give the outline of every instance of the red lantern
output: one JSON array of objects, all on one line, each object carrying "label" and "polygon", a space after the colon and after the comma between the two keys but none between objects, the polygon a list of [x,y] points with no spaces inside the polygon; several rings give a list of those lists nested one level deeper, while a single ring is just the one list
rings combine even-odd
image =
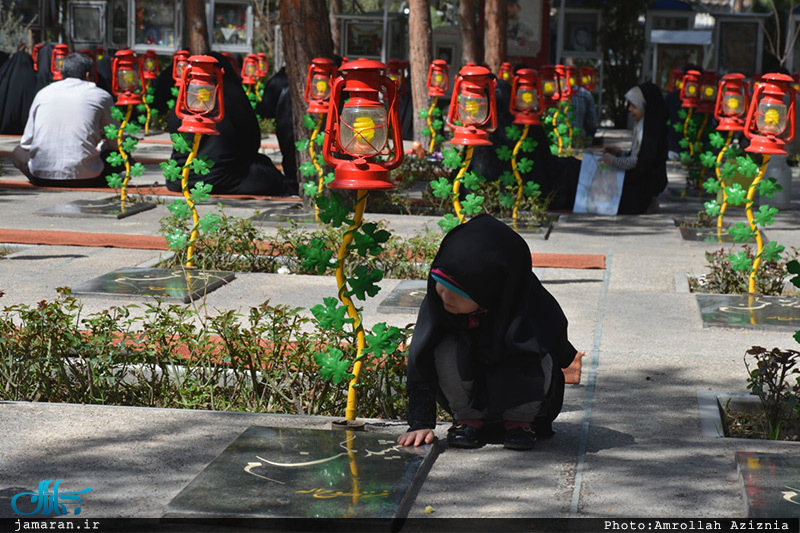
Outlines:
[{"label": "red lantern", "polygon": [[800,91],[800,73],[792,73],[791,76],[793,80],[793,82],[792,86],[796,92]]},{"label": "red lantern", "polygon": [[269,68],[268,57],[266,53],[261,52],[257,53],[258,65],[258,77],[263,78],[267,76]]},{"label": "red lantern", "polygon": [[257,83],[258,71],[258,57],[254,54],[247,54],[242,64],[241,73],[242,83],[246,85],[253,85]]},{"label": "red lantern", "polygon": [[64,58],[71,52],[66,44],[56,44],[53,49],[51,55],[50,71],[51,71],[53,81],[58,81],[64,79],[61,70]]},{"label": "red lantern", "polygon": [[667,92],[670,92],[681,89],[683,80],[684,74],[682,69],[672,69],[670,73],[667,88]]},{"label": "red lantern", "polygon": [[515,115],[514,124],[531,125],[541,125],[540,118],[541,114],[544,109],[544,98],[542,90],[542,82],[536,71],[531,69],[519,69],[513,79],[511,96],[509,108],[511,113]]},{"label": "red lantern", "polygon": [[132,50],[127,49],[116,52],[112,65],[112,93],[117,96],[116,105],[122,106],[129,105],[138,105],[144,103],[142,98],[144,83],[144,79],[141,73],[140,65],[135,54]]},{"label": "red lantern", "polygon": [[189,52],[186,50],[179,50],[174,54],[173,58],[172,73],[172,77],[176,86],[180,83],[184,69],[188,66],[189,62]]},{"label": "red lantern", "polygon": [[755,91],[751,100],[744,127],[744,134],[750,141],[750,145],[746,148],[746,152],[776,155],[786,155],[785,144],[794,138],[795,124],[794,125],[796,92],[792,87],[793,80],[790,76],[777,73],[770,73],[763,76],[760,84]]},{"label": "red lantern", "polygon": [[177,131],[184,132],[217,135],[216,125],[224,118],[224,101],[222,77],[223,71],[214,57],[199,55],[189,57],[189,65],[184,69],[179,92],[175,107],[176,116],[183,121]]},{"label": "red lantern", "polygon": [[569,101],[573,93],[574,82],[571,81],[575,79],[571,74],[571,69],[574,70],[574,67],[570,67],[563,65],[556,65],[555,68],[559,85],[560,101]]},{"label": "red lantern", "polygon": [[560,74],[556,67],[552,65],[545,65],[540,69],[541,76],[543,95],[550,105],[551,104],[561,100],[561,87]]},{"label": "red lantern", "polygon": [[[399,166],[403,157],[402,136],[398,110],[396,84],[385,74],[386,66],[382,63],[364,58],[343,64],[339,69],[340,75],[333,81],[325,138],[322,150],[324,161],[334,169],[335,179],[328,185],[332,188],[372,190],[396,188],[389,176],[391,170]],[[390,130],[394,156],[388,161],[373,161],[387,146]],[[345,155],[352,159],[335,158],[333,152]],[[388,110],[381,101],[381,95],[388,106]],[[347,94],[347,102],[343,96],[343,92]]]},{"label": "red lantern", "polygon": [[144,80],[153,80],[157,79],[159,71],[159,62],[158,57],[154,50],[149,50],[140,58],[141,64],[141,69]]},{"label": "red lantern", "polygon": [[597,71],[594,67],[588,66],[582,66],[579,70],[579,74],[580,86],[584,88],[590,92],[594,92],[598,82],[598,78]]},{"label": "red lantern", "polygon": [[445,60],[439,59],[434,59],[430,65],[429,68],[426,84],[428,92],[428,96],[433,97],[444,97],[449,87],[449,67]]},{"label": "red lantern", "polygon": [[308,104],[307,113],[323,114],[328,112],[332,78],[334,76],[336,69],[335,63],[330,59],[321,57],[313,59],[308,68],[304,94],[305,99]]},{"label": "red lantern", "polygon": [[569,97],[577,93],[579,86],[579,78],[578,69],[572,65],[564,66],[564,71],[565,77],[567,81],[569,89]]},{"label": "red lantern", "polygon": [[[488,134],[496,129],[497,125],[496,102],[495,87],[497,82],[489,77],[490,72],[487,68],[478,66],[465,66],[460,70],[455,82],[447,118],[447,124],[455,132],[450,144],[473,146],[493,144],[488,140]],[[456,120],[460,121],[462,125],[455,125]]]},{"label": "red lantern", "polygon": [[500,67],[498,77],[504,81],[511,82],[514,75],[513,70],[511,63],[507,62],[503,62]]},{"label": "red lantern", "polygon": [[718,80],[716,71],[708,70],[702,73],[700,81],[700,92],[697,112],[701,113],[713,113],[717,98]]},{"label": "red lantern", "polygon": [[403,62],[399,59],[389,59],[386,64],[388,69],[388,75],[396,84],[398,93],[402,94],[405,88],[405,73],[403,67]]},{"label": "red lantern", "polygon": [[689,108],[694,108],[698,106],[700,94],[700,72],[693,70],[688,70],[683,78],[680,95],[682,103],[682,107]]},{"label": "red lantern", "polygon": [[43,43],[39,43],[34,45],[32,52],[32,57],[33,61],[34,71],[38,71],[38,59],[39,53],[41,49],[44,45]]},{"label": "red lantern", "polygon": [[744,116],[747,110],[748,96],[748,86],[745,80],[745,76],[737,73],[724,75],[720,80],[716,103],[714,111],[714,116],[718,122],[717,131],[742,131],[744,127]]}]

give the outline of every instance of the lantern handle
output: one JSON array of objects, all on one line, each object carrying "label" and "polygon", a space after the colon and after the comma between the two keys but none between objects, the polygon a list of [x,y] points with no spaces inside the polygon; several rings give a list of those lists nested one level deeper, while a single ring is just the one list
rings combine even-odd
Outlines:
[{"label": "lantern handle", "polygon": [[797,92],[790,83],[787,88],[789,95],[789,104],[787,112],[788,121],[790,126],[789,129],[789,133],[784,139],[786,143],[790,142],[794,139],[795,133],[795,108]]},{"label": "lantern handle", "polygon": [[323,160],[330,166],[335,168],[338,161],[332,155],[332,150],[338,151],[341,149],[334,143],[337,143],[339,126],[339,115],[337,103],[339,102],[342,88],[344,81],[344,76],[340,74],[335,79],[331,88],[331,94],[329,100],[327,117],[325,129],[325,136],[322,151]]},{"label": "lantern handle", "polygon": [[756,88],[751,99],[746,118],[743,133],[747,139],[752,139],[754,135],[751,131],[753,124],[753,117],[755,116],[757,109],[759,97],[763,91],[764,85],[762,84]]},{"label": "lantern handle", "polygon": [[446,119],[447,126],[452,130],[455,130],[456,127],[454,123],[458,101],[459,95],[459,90],[463,79],[458,73],[455,77],[453,89],[451,99],[456,99],[456,104],[455,106],[451,104],[449,107],[448,112]]},{"label": "lantern handle", "polygon": [[381,78],[381,85],[386,88],[387,94],[387,99],[389,102],[389,113],[388,120],[391,125],[393,134],[392,138],[394,147],[392,160],[382,163],[387,170],[392,170],[398,167],[402,161],[404,155],[402,133],[397,105],[397,90],[395,82],[385,75]]},{"label": "lantern handle", "polygon": [[487,131],[492,132],[496,130],[497,126],[497,115],[496,92],[496,79],[491,79],[489,84],[490,110],[494,110],[493,114],[490,111],[491,124],[489,128],[486,128]]},{"label": "lantern handle", "polygon": [[217,122],[221,121],[225,116],[224,93],[223,79],[224,69],[219,63],[215,63],[217,78],[217,90],[219,106],[218,113],[218,117]]},{"label": "lantern handle", "polygon": [[313,68],[313,64],[309,64],[308,66],[305,86],[304,91],[304,98],[306,102],[310,102],[311,78],[311,73]]}]

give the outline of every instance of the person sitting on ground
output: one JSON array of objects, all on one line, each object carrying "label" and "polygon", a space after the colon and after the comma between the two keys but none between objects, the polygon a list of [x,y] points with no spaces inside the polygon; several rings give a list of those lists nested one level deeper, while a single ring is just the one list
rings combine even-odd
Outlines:
[{"label": "person sitting on ground", "polygon": [[[260,153],[261,133],[255,113],[242,86],[241,79],[225,56],[212,51],[209,55],[217,59],[223,69],[224,117],[216,126],[219,135],[202,135],[197,156],[206,156],[215,163],[208,174],[200,175],[191,170],[188,181],[190,189],[199,181],[213,186],[211,194],[275,195],[285,196],[297,194],[297,183],[285,177],[266,155]],[[168,132],[175,134],[182,122],[177,118],[174,107],[168,118]],[[189,154],[173,150],[171,157],[182,168]],[[166,188],[177,192],[181,190],[181,180],[169,180]],[[185,134],[191,140],[191,134]]]},{"label": "person sitting on ground", "polygon": [[619,214],[639,214],[656,211],[658,204],[655,197],[667,187],[666,165],[668,144],[667,140],[666,111],[662,94],[659,88],[651,82],[646,82],[629,90],[625,95],[628,102],[629,112],[634,121],[632,142],[630,150],[623,150],[618,147],[605,147],[604,151],[611,155],[603,156],[602,161],[614,167],[625,171],[624,183],[618,211]]},{"label": "person sitting on ground", "polygon": [[0,68],[0,134],[21,135],[24,131],[29,111],[36,93],[37,78],[33,66],[32,56],[26,51],[18,50]]},{"label": "person sitting on ground", "polygon": [[116,148],[116,140],[105,139],[104,127],[115,123],[111,115],[113,97],[89,80],[93,71],[93,62],[88,56],[74,52],[64,59],[62,68],[63,80],[54,82],[40,90],[34,98],[20,143],[13,151],[12,162],[34,185],[54,187],[107,187],[104,176],[113,172],[113,168],[105,161],[107,153]]},{"label": "person sitting on ground", "polygon": [[450,231],[443,240],[431,268],[426,295],[420,309],[409,353],[407,375],[409,430],[396,439],[401,446],[431,444],[436,423],[436,400],[455,417],[455,423],[448,432],[447,441],[453,447],[474,448],[484,444],[481,428],[501,419],[505,431],[504,447],[517,450],[532,449],[536,439],[553,435],[551,423],[559,413],[563,402],[564,380],[562,369],[570,365],[577,352],[567,338],[568,321],[558,303],[532,272],[530,251],[524,239],[502,222],[484,213]]}]

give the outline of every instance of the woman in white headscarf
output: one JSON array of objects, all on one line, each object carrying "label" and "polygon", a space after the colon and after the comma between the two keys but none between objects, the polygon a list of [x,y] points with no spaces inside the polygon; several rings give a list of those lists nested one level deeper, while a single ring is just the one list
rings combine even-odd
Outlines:
[{"label": "woman in white headscarf", "polygon": [[604,151],[612,155],[602,158],[605,163],[625,171],[625,179],[618,214],[640,214],[654,211],[658,205],[655,198],[667,185],[666,169],[667,149],[666,109],[661,91],[652,83],[646,82],[629,90],[625,95],[628,102],[628,108],[634,123],[632,141],[630,150],[623,150],[618,147],[605,147]]}]

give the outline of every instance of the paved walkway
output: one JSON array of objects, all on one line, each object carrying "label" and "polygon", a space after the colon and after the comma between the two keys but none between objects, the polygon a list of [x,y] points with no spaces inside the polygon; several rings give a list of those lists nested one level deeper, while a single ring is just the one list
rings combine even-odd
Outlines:
[{"label": "paved walkway", "polygon": [[[753,345],[797,348],[789,332],[703,328],[694,295],[676,290],[676,274],[705,271],[704,252],[723,246],[682,241],[672,218],[695,215],[702,204],[689,200],[676,201],[664,193],[659,214],[610,217],[563,214],[548,240],[527,237],[532,252],[604,254],[606,270],[541,269],[541,279],[562,305],[569,319],[572,342],[585,353],[581,384],[568,386],[563,413],[555,423],[556,435],[528,453],[512,452],[494,444],[470,451],[448,449],[438,457],[410,512],[410,517],[692,517],[742,517],[746,513],[734,459],[736,450],[794,452],[797,444],[746,442],[702,436],[697,391],[745,391],[744,351]],[[294,416],[35,403],[1,403],[0,408],[0,516],[13,516],[7,503],[12,495],[35,487],[42,479],[60,479],[74,487],[92,487],[96,496],[84,501],[84,517],[159,517],[170,500],[249,425],[325,428],[330,420]],[[151,263],[162,251],[56,246],[30,246],[0,261],[1,305],[54,299],[56,286],[75,285],[116,268]],[[0,228],[157,235],[158,220],[168,214],[165,206],[118,221],[46,217],[35,214],[38,209],[81,198],[102,198],[108,194],[0,188]],[[336,292],[333,278],[268,274],[237,274],[235,282],[207,296],[209,308],[245,310],[266,300],[309,308]],[[787,246],[800,247],[800,186],[795,179],[792,209],[783,210],[767,236]],[[377,305],[399,281],[383,280],[383,291],[365,306],[365,322],[404,325],[415,320],[414,314],[380,314]],[[408,234],[435,223],[435,218],[369,215],[389,221],[395,231]],[[87,313],[125,302],[89,296],[83,300]],[[249,216],[265,202],[256,200],[226,208],[230,215]],[[374,421],[373,430],[399,434],[406,427],[403,421]],[[151,164],[139,183],[158,181],[158,169]],[[9,164],[2,179],[24,180]],[[670,185],[682,186],[682,175],[674,173]],[[443,439],[448,424],[442,424],[437,433]],[[742,219],[742,213],[734,211],[730,220]]]}]

